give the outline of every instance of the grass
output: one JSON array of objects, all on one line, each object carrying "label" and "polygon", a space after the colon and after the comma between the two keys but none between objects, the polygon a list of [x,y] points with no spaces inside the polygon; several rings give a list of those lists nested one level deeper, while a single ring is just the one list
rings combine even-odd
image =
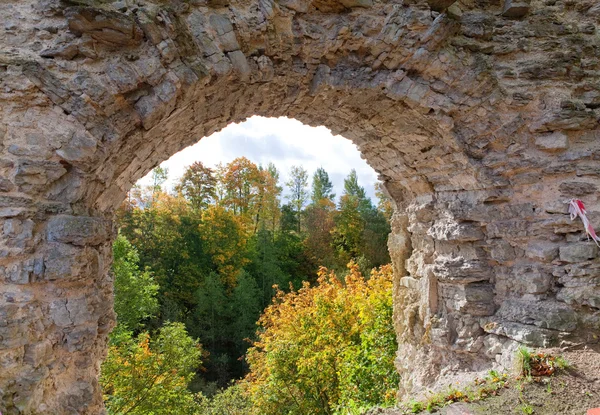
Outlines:
[{"label": "grass", "polygon": [[500,373],[491,369],[483,379],[476,378],[472,384],[461,389],[449,385],[447,389],[437,393],[433,393],[423,401],[412,400],[402,406],[405,411],[415,414],[425,411],[432,412],[445,406],[457,402],[477,402],[499,394],[501,390],[513,386],[519,390],[520,410],[524,415],[530,415],[535,414],[535,408],[524,399],[523,394],[524,384],[534,381],[538,382],[543,380],[547,382],[546,393],[553,394],[551,380],[556,371],[567,369],[570,364],[562,357],[533,351],[525,347],[520,347],[516,353],[515,359],[516,377],[510,377],[505,373]]},{"label": "grass", "polygon": [[531,415],[535,413],[534,409],[531,405],[527,404],[522,404],[521,408],[520,408],[523,414],[526,415]]},{"label": "grass", "polygon": [[502,388],[508,387],[508,375],[499,373],[491,369],[483,379],[475,379],[474,384],[461,389],[449,385],[448,388],[440,392],[431,394],[426,400],[422,401],[413,400],[404,405],[408,412],[416,414],[425,411],[431,412],[435,410],[456,402],[476,402],[490,396],[497,395]]},{"label": "grass", "polygon": [[555,356],[540,352],[536,353],[526,347],[522,346],[517,350],[515,364],[516,372],[517,376],[523,376],[527,379],[538,378],[544,376],[551,376],[558,370],[562,370],[566,369],[570,366],[567,360],[560,356]]}]

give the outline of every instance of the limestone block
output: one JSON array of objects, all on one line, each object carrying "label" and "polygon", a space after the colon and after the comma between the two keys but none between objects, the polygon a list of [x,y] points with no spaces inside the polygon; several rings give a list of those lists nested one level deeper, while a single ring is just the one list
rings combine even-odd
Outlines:
[{"label": "limestone block", "polygon": [[66,300],[57,300],[53,301],[50,305],[50,315],[54,323],[55,324],[60,327],[67,327],[73,324],[73,322],[70,316],[66,306]]},{"label": "limestone block", "polygon": [[69,329],[66,333],[66,344],[68,352],[82,351],[86,351],[93,347],[96,338],[98,333],[96,327],[90,326],[86,326],[79,328]]},{"label": "limestone block", "polygon": [[50,360],[52,353],[52,343],[48,340],[44,340],[37,343],[28,344],[25,348],[24,361],[34,367],[37,367],[49,360]]},{"label": "limestone block", "polygon": [[168,39],[161,42],[156,46],[167,63],[169,63],[178,57],[177,48],[175,44],[172,40]]},{"label": "limestone block", "polygon": [[400,280],[400,285],[406,288],[412,289],[415,290],[419,288],[419,280],[416,279],[411,277],[402,277]]},{"label": "limestone block", "polygon": [[62,158],[70,162],[80,162],[90,160],[95,154],[97,147],[97,140],[89,134],[78,131],[76,131],[69,140],[69,141],[60,148],[55,151]]},{"label": "limestone block", "polygon": [[85,278],[96,278],[99,271],[99,265],[100,259],[98,251],[90,247],[82,248],[68,244],[60,243],[49,243],[44,256],[44,278],[48,280],[56,280],[67,279],[75,281]]},{"label": "limestone block", "polygon": [[343,11],[347,9],[358,7],[370,7],[374,4],[372,0],[312,0],[312,5],[318,10],[327,13],[338,13]]},{"label": "limestone block", "polygon": [[230,0],[208,0],[207,4],[212,7],[225,7],[229,5],[230,4]]},{"label": "limestone block", "polygon": [[440,11],[440,12],[454,4],[457,0],[427,0],[427,2],[432,10],[436,11]]},{"label": "limestone block", "polygon": [[0,192],[8,192],[12,191],[15,187],[11,180],[4,178],[0,178]]},{"label": "limestone block", "polygon": [[568,181],[560,184],[559,188],[560,192],[566,196],[574,197],[579,195],[579,197],[584,196],[595,193],[598,191],[597,185],[588,182],[572,181]]},{"label": "limestone block", "polygon": [[431,236],[436,240],[447,241],[465,242],[481,240],[484,236],[480,224],[466,223],[458,223],[453,220],[441,220],[436,222],[426,233]]},{"label": "limestone block", "polygon": [[524,267],[515,269],[514,273],[514,277],[516,280],[516,285],[522,289],[519,291],[525,294],[544,294],[550,289],[552,281],[552,276],[548,273],[536,267]]},{"label": "limestone block", "polygon": [[560,132],[553,132],[555,133],[544,135],[538,136],[535,140],[535,144],[540,150],[549,151],[560,151],[568,149],[568,137],[564,134]]},{"label": "limestone block", "polygon": [[106,74],[115,86],[118,92],[122,93],[126,93],[137,89],[138,85],[142,80],[140,76],[130,64],[122,60],[108,63],[106,70]]},{"label": "limestone block", "polygon": [[308,11],[310,6],[311,2],[310,0],[278,0],[278,3],[283,6],[298,12],[304,13]]},{"label": "limestone block", "polygon": [[493,238],[512,238],[523,237],[527,236],[530,232],[531,222],[523,220],[508,220],[506,221],[500,221],[489,223],[487,226],[487,233],[488,237]]},{"label": "limestone block", "polygon": [[534,325],[541,328],[560,331],[569,332],[574,331],[577,327],[577,316],[575,311],[567,305],[553,300],[535,301],[529,301],[513,299],[502,301],[500,308],[495,317],[508,321]]},{"label": "limestone block", "polygon": [[507,340],[503,338],[495,335],[489,335],[484,337],[484,352],[487,356],[492,358],[496,355],[502,353],[504,344]]},{"label": "limestone block", "polygon": [[344,6],[348,8],[361,7],[365,8],[373,6],[373,0],[339,0]]},{"label": "limestone block", "polygon": [[506,17],[517,18],[525,16],[529,11],[530,8],[529,1],[524,0],[518,1],[520,0],[505,0],[504,3],[503,11],[502,15]]},{"label": "limestone block", "polygon": [[496,318],[484,318],[481,325],[485,332],[508,338],[529,346],[536,347],[548,347],[557,345],[559,338],[559,332],[540,328],[534,326],[507,321],[503,321]]},{"label": "limestone block", "polygon": [[457,285],[444,284],[442,287],[442,296],[444,300],[445,306],[449,309],[476,316],[491,316],[495,311],[493,286],[486,283],[473,283],[475,284]]},{"label": "limestone block", "polygon": [[217,34],[217,38],[223,52],[229,52],[234,51],[240,49],[231,21],[225,16],[220,14],[212,14],[209,19],[211,25]]},{"label": "limestone block", "polygon": [[587,243],[574,243],[567,245],[561,246],[559,249],[559,260],[566,262],[574,263],[592,260],[597,257],[598,253],[598,248],[595,244],[591,242]]},{"label": "limestone block", "polygon": [[67,171],[60,163],[51,161],[27,160],[22,160],[18,162],[15,178],[15,183],[20,186],[27,189],[31,188],[38,189],[56,180],[65,174]]},{"label": "limestone block", "polygon": [[537,241],[535,242],[531,242],[527,245],[526,252],[526,257],[533,259],[537,259],[546,262],[551,262],[558,254],[558,247],[554,244],[550,242]]},{"label": "limestone block", "polygon": [[153,127],[162,119],[165,114],[166,104],[154,95],[147,95],[142,97],[135,103],[134,107],[141,118],[143,127],[147,130],[149,130]]},{"label": "limestone block", "polygon": [[515,250],[510,243],[504,240],[494,241],[491,244],[490,254],[491,258],[499,262],[511,261],[516,258]]},{"label": "limestone block", "polygon": [[239,50],[235,50],[237,51],[227,53],[228,58],[231,60],[234,69],[239,75],[243,80],[247,80],[251,72],[251,70],[249,66],[246,58],[244,54]]},{"label": "limestone block", "polygon": [[49,242],[57,242],[68,243],[76,245],[98,245],[106,241],[108,236],[107,223],[103,220],[98,218],[81,216],[74,216],[58,215],[49,220],[47,227],[47,238]]},{"label": "limestone block", "polygon": [[53,48],[47,49],[41,52],[40,56],[44,58],[62,58],[68,60],[73,59],[79,52],[79,47],[74,44],[69,44]]},{"label": "limestone block", "polygon": [[590,282],[589,285],[574,286],[561,288],[557,295],[557,299],[561,300],[568,304],[577,305],[586,305],[600,310],[600,284],[595,284]]},{"label": "limestone block", "polygon": [[545,202],[544,206],[544,210],[549,213],[568,214],[568,203],[564,203],[564,201],[554,199],[549,201]]},{"label": "limestone block", "polygon": [[99,41],[117,45],[130,46],[135,46],[140,44],[143,37],[143,32],[133,19],[121,13],[89,7],[70,7],[65,10],[65,15],[68,19],[69,29],[74,33],[80,36],[84,34],[88,34],[93,38]]},{"label": "limestone block", "polygon": [[453,281],[451,282],[466,284],[479,281],[488,281],[492,273],[489,268],[478,260],[468,260],[463,257],[454,257],[450,255],[439,255],[435,260],[432,270],[435,276],[442,281]]},{"label": "limestone block", "polygon": [[148,9],[144,8],[140,8],[137,13],[137,21],[144,33],[146,38],[153,44],[156,45],[160,43],[163,39],[163,35],[162,32],[152,17]]}]

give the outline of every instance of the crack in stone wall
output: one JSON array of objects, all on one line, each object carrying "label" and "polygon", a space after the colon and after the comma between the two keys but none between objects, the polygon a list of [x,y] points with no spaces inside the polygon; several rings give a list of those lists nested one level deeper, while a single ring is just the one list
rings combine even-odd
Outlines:
[{"label": "crack in stone wall", "polygon": [[506,367],[517,344],[536,346],[597,340],[600,329],[600,280],[596,247],[585,239],[580,222],[570,222],[564,201],[577,196],[586,202],[592,223],[600,224],[598,192],[600,167],[600,40],[596,28],[600,20],[600,7],[592,0],[513,1],[509,0],[259,0],[201,0],[183,1],[119,0],[5,0],[0,6],[0,180],[0,406],[5,414],[102,414],[101,394],[96,379],[114,321],[110,269],[114,211],[132,184],[169,156],[233,122],[239,122],[253,115],[293,117],[309,125],[323,125],[353,141],[381,178],[396,206],[389,246],[395,269],[394,307],[399,346],[396,364],[402,376],[400,394],[413,393],[493,366]]}]

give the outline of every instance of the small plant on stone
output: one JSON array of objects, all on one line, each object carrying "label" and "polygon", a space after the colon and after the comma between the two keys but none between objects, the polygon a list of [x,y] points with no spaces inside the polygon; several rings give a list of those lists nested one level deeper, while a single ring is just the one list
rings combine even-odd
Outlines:
[{"label": "small plant on stone", "polygon": [[551,376],[558,370],[562,370],[569,367],[569,363],[562,356],[555,356],[541,352],[535,353],[524,347],[520,347],[517,352],[516,360],[516,364],[518,375],[526,377],[526,379],[539,381],[541,377]]},{"label": "small plant on stone", "polygon": [[520,346],[516,352],[515,367],[516,372],[518,376],[524,376],[527,378],[531,378],[531,374],[532,352],[528,348],[524,346]]},{"label": "small plant on stone", "polygon": [[551,383],[551,379],[548,379],[548,381],[546,385],[546,391],[548,394],[552,394],[553,392]]},{"label": "small plant on stone", "polygon": [[409,403],[410,411],[415,414],[422,412],[425,408],[424,404],[422,402],[418,401],[410,401]]},{"label": "small plant on stone", "polygon": [[528,404],[524,404],[520,406],[522,413],[525,415],[531,415],[535,413],[535,411],[532,405]]}]

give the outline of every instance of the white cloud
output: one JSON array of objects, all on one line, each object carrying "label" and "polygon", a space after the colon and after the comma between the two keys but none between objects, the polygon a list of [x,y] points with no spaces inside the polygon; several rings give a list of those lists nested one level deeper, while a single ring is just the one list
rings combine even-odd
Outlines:
[{"label": "white cloud", "polygon": [[[220,131],[202,139],[198,143],[183,150],[160,165],[169,169],[169,187],[183,174],[186,167],[198,160],[212,168],[220,162],[226,164],[238,157],[244,156],[255,163],[265,165],[272,161],[280,172],[280,186],[287,181],[290,168],[294,165],[302,165],[311,175],[319,167],[323,167],[328,173],[334,185],[335,192],[339,197],[343,190],[343,180],[353,168],[357,171],[359,182],[365,189],[370,197],[375,200],[374,193],[374,185],[377,180],[377,174],[361,157],[357,147],[350,141],[340,136],[335,136],[325,127],[311,127],[296,120],[283,117],[279,118],[268,118],[255,116],[240,124],[232,124]],[[150,181],[148,175],[140,181],[147,185]]]}]

